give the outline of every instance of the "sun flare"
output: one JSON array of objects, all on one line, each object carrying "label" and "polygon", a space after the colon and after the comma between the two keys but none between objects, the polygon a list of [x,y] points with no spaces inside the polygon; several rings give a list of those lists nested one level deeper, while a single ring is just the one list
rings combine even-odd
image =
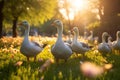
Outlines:
[{"label": "sun flare", "polygon": [[[69,3],[68,11],[69,9],[69,13],[66,12],[65,8],[60,9],[60,11],[65,19],[68,19],[73,20],[75,15],[76,15],[77,12],[85,10],[85,9],[89,7],[86,5],[90,4],[88,2],[88,0],[67,0],[68,5]],[[60,5],[66,3],[62,0],[62,3],[61,1]]]},{"label": "sun flare", "polygon": [[72,7],[76,10],[80,11],[81,10],[85,10],[83,9],[87,8],[88,2],[88,0],[76,0],[72,1],[74,0],[69,0]]}]

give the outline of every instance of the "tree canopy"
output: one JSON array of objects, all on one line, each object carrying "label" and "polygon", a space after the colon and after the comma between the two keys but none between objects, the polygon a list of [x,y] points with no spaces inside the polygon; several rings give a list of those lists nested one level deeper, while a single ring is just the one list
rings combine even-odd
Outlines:
[{"label": "tree canopy", "polygon": [[[4,23],[5,28],[7,23],[12,25],[13,34],[15,34],[14,36],[16,36],[17,32],[16,34],[16,25],[18,21],[25,20],[29,21],[30,24],[34,26],[38,26],[40,25],[44,27],[42,31],[47,32],[47,29],[46,24],[48,27],[53,17],[54,18],[60,19],[64,22],[65,28],[66,29],[72,29],[72,27],[77,26],[79,27],[82,33],[84,33],[83,32],[87,25],[89,27],[86,29],[90,29],[93,30],[97,34],[95,35],[101,36],[102,32],[106,31],[112,35],[113,39],[115,39],[115,36],[114,36],[117,30],[120,30],[119,25],[120,27],[120,9],[119,4],[120,6],[120,0],[87,0],[85,1],[89,1],[89,5],[83,5],[87,8],[76,12],[72,12],[78,9],[76,8],[80,9],[80,5],[76,7],[70,6],[74,4],[74,6],[79,5],[81,4],[75,3],[73,2],[77,1],[81,1],[79,0],[74,0],[76,1],[68,0],[0,0],[0,17],[1,15],[0,24],[0,36],[1,36],[3,24]],[[64,12],[60,12],[60,9],[65,9],[65,11]],[[73,19],[70,19],[71,18],[70,13],[71,15],[71,11],[74,16],[72,14]],[[65,17],[69,18],[67,19],[65,19]],[[97,33],[97,32],[99,31],[98,30],[101,32]],[[63,15],[64,14],[66,14],[66,16]],[[51,30],[51,32],[53,31],[55,30]],[[43,24],[44,22],[44,26]],[[114,28],[114,32],[113,30]]]},{"label": "tree canopy", "polygon": [[17,25],[18,20],[25,20],[29,21],[29,23],[36,25],[41,24],[39,23],[44,23],[44,21],[46,21],[54,16],[54,12],[57,5],[57,0],[52,1],[54,0],[6,0],[5,3],[3,11],[4,13],[4,21],[7,23],[11,23],[12,21],[13,27],[13,34],[15,34],[13,37],[16,37],[16,23]]}]

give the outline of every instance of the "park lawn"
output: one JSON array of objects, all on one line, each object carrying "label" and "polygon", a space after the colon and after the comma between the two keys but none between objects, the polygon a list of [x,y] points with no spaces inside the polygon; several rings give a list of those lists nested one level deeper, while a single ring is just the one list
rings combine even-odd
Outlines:
[{"label": "park lawn", "polygon": [[[86,61],[93,62],[99,65],[103,65],[105,63],[109,63],[113,65],[112,69],[107,72],[106,72],[100,76],[93,79],[93,78],[91,79],[84,76],[80,70],[80,62],[82,58],[82,56],[80,55],[76,56],[75,53],[69,58],[67,62],[65,62],[62,60],[61,59],[59,63],[57,63],[54,61],[44,72],[40,72],[39,70],[41,66],[45,63],[46,60],[50,59],[54,59],[54,58],[50,51],[51,46],[55,41],[55,39],[51,38],[41,39],[41,43],[46,43],[48,44],[41,53],[37,56],[37,60],[35,61],[31,58],[32,59],[28,62],[25,56],[22,55],[19,51],[20,45],[22,40],[23,39],[19,37],[17,38],[4,38],[0,40],[0,80],[43,80],[41,79],[48,80],[120,80],[120,55],[115,53],[107,54],[106,56],[102,56],[97,50],[93,49],[89,51],[85,54],[85,56],[84,60]],[[19,66],[14,65],[19,61],[20,61],[23,63]],[[41,61],[38,60],[40,59]]]}]

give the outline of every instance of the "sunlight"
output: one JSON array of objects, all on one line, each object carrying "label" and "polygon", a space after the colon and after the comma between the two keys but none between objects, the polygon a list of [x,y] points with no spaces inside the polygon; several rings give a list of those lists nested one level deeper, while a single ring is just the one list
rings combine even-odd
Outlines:
[{"label": "sunlight", "polygon": [[[67,2],[69,5],[68,9],[69,11],[68,15],[65,8],[62,8],[58,11],[60,11],[61,14],[62,12],[63,17],[68,20],[68,19],[73,20],[76,14],[80,11],[82,11],[88,8],[87,4],[88,6],[88,3],[89,5],[88,0],[73,0],[75,1],[71,0],[67,0]],[[65,2],[62,1],[64,0],[60,1],[60,6],[61,8],[61,4],[62,6]]]},{"label": "sunlight", "polygon": [[67,14],[65,9],[61,9],[58,11],[60,11],[65,19],[68,20],[68,19],[73,20],[74,18],[74,13],[70,8],[70,11],[68,15]]},{"label": "sunlight", "polygon": [[87,4],[88,6],[88,1],[86,0],[76,0],[72,1],[74,0],[69,0],[73,8],[74,9],[78,11],[83,10],[88,7]]}]

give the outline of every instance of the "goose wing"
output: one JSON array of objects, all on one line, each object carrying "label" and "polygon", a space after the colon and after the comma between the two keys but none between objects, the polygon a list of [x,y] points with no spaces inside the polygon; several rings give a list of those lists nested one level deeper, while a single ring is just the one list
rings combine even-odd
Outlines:
[{"label": "goose wing", "polygon": [[38,47],[41,47],[40,44],[34,41],[31,42],[31,43]]},{"label": "goose wing", "polygon": [[70,48],[71,50],[71,44],[67,43],[63,43]]},{"label": "goose wing", "polygon": [[82,42],[78,42],[84,47],[89,48],[88,44]]}]

